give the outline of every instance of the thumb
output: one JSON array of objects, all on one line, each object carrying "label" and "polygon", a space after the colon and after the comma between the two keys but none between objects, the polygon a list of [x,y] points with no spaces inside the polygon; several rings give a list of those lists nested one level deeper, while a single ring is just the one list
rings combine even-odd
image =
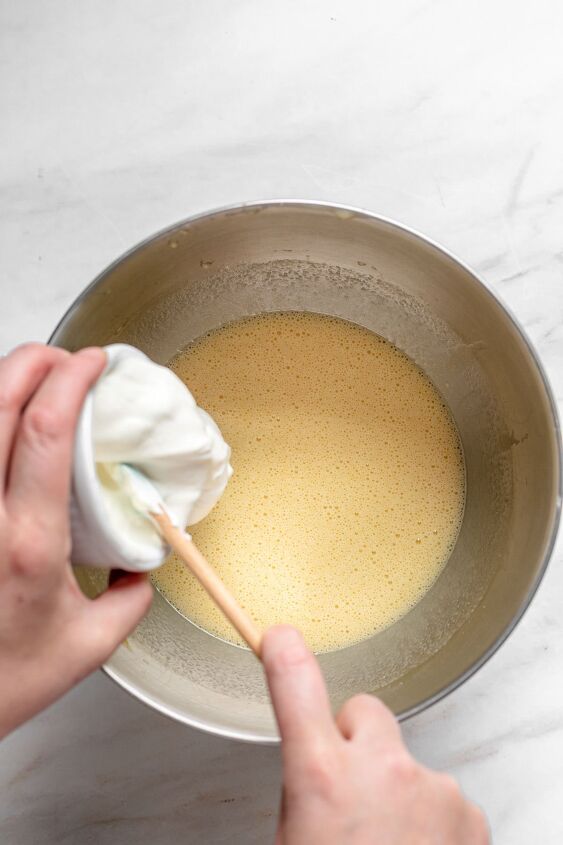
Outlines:
[{"label": "thumb", "polygon": [[152,602],[153,590],[145,575],[137,573],[126,573],[116,581],[100,596],[89,603],[89,607],[84,619],[89,631],[88,640],[91,646],[90,658],[99,665],[105,661],[135,628],[148,611]]}]

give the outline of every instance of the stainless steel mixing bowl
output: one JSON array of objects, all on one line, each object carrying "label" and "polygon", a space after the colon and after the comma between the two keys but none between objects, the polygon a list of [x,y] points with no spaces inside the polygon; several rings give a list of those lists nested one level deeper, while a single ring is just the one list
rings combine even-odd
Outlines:
[{"label": "stainless steel mixing bowl", "polygon": [[[519,326],[470,270],[430,241],[394,223],[359,210],[306,202],[282,201],[245,205],[200,215],[177,224],[137,246],[102,273],[67,312],[51,341],[72,350],[91,344],[132,343],[160,362],[167,362],[176,351],[201,334],[228,321],[263,311],[304,310],[336,315],[367,327],[395,343],[424,369],[449,403],[461,434],[467,467],[467,502],[460,536],[448,564],[431,590],[407,616],[367,641],[320,657],[335,708],[356,691],[375,691],[400,717],[410,716],[449,692],[481,666],[513,629],[537,589],[554,543],[560,506],[560,445],[555,406],[538,359]],[[276,731],[259,663],[246,651],[213,638],[184,619],[157,593],[150,615],[105,666],[107,673],[139,699],[182,722],[225,736],[264,742],[276,740]],[[79,573],[83,589],[92,595],[103,588],[107,574],[90,570]]]}]

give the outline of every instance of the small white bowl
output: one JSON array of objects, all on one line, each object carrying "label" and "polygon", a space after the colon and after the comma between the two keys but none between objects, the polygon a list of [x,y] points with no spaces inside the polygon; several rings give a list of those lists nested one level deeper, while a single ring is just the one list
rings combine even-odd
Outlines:
[{"label": "small white bowl", "polygon": [[[161,566],[170,551],[163,543],[161,554],[155,554],[155,549],[141,543],[137,543],[130,537],[114,529],[103,496],[95,465],[92,426],[93,404],[93,388],[86,397],[78,422],[75,440],[71,503],[70,508],[72,544],[71,558],[73,563],[106,568],[117,568],[135,572],[146,572]],[[104,347],[107,357],[106,373],[113,368],[118,361],[131,356],[147,358],[139,349],[125,344],[115,344]]]}]

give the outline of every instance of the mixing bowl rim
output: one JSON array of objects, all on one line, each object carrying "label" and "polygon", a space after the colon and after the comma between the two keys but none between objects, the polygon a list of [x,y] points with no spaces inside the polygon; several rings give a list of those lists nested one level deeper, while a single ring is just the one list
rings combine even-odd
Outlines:
[{"label": "mixing bowl rim", "polygon": [[[561,443],[561,431],[557,406],[546,372],[534,346],[517,319],[499,296],[488,287],[475,270],[437,242],[413,228],[390,218],[361,208],[343,204],[304,199],[276,198],[240,202],[196,213],[163,228],[140,241],[112,262],[94,278],[75,299],[58,322],[49,339],[49,344],[54,344],[59,331],[81,304],[114,269],[134,254],[155,241],[188,225],[228,213],[273,207],[291,207],[315,209],[365,218],[397,230],[422,242],[462,269],[505,314],[522,341],[539,375],[548,400],[557,448],[557,477],[555,506],[550,534],[539,569],[531,586],[510,623],[482,655],[463,672],[438,692],[397,715],[400,722],[422,712],[455,691],[479,670],[497,651],[509,637],[525,614],[544,576],[556,542],[561,515],[563,458]],[[102,667],[107,676],[144,704],[175,720],[213,735],[234,740],[265,744],[276,744],[280,738],[267,736],[251,731],[240,731],[194,718],[158,701],[121,677],[108,663]]]}]

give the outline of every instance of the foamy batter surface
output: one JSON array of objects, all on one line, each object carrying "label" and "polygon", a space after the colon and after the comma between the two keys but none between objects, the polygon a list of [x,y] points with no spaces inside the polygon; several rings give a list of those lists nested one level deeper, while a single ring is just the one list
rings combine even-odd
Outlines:
[{"label": "foamy batter surface", "polygon": [[[466,478],[459,436],[443,399],[422,371],[392,344],[365,329],[339,319],[304,313],[284,313],[258,316],[232,323],[199,339],[176,356],[169,365],[187,384],[198,402],[215,418],[232,450],[234,474],[220,502],[205,520],[190,530],[196,543],[260,627],[282,622],[299,626],[311,648],[317,652],[340,648],[366,638],[396,621],[416,604],[438,577],[455,543],[463,511]],[[173,557],[153,577],[164,596],[187,618],[217,636],[238,644],[240,639],[182,563]]]}]

